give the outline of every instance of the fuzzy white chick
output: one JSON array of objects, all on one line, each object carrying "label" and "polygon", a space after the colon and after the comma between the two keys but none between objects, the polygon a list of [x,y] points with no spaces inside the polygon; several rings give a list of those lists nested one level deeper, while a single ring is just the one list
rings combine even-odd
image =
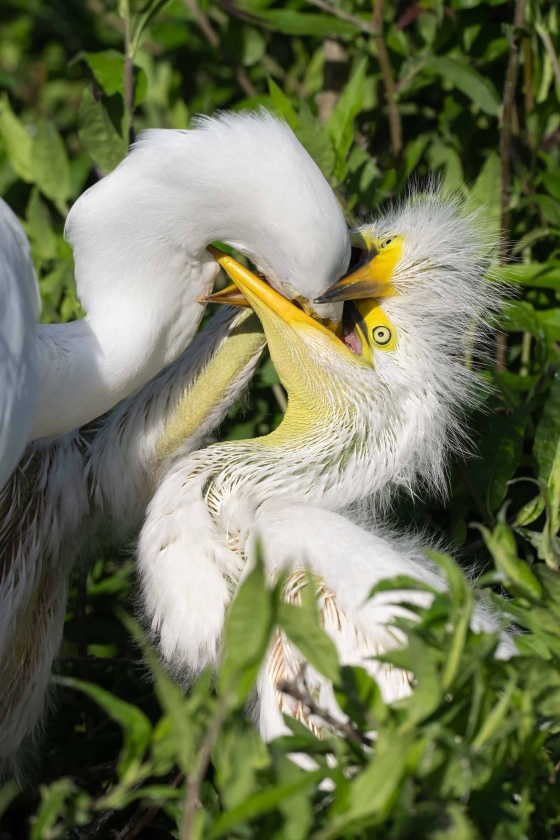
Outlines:
[{"label": "fuzzy white chick", "polygon": [[[146,616],[169,666],[184,678],[219,660],[225,614],[260,540],[271,580],[288,569],[294,575],[287,591],[295,595],[306,570],[316,578],[326,628],[336,642],[343,662],[362,664],[376,674],[388,700],[408,690],[406,675],[380,667],[369,658],[397,643],[388,622],[403,609],[381,594],[366,604],[370,588],[381,579],[405,573],[439,588],[444,586],[440,573],[413,550],[376,535],[352,522],[348,509],[367,498],[382,506],[395,486],[413,487],[418,480],[441,489],[444,479],[445,454],[461,440],[460,410],[472,397],[476,377],[461,364],[467,330],[473,342],[472,323],[484,325],[498,301],[498,289],[483,278],[489,262],[489,246],[476,223],[457,202],[434,192],[413,196],[398,209],[361,232],[362,264],[319,299],[323,301],[361,295],[376,296],[345,305],[344,331],[340,337],[228,257],[218,258],[261,320],[275,367],[288,394],[288,407],[282,423],[271,435],[253,440],[219,443],[183,457],[179,448],[150,505],[139,543],[139,560]],[[267,738],[279,733],[283,725],[276,700],[278,677],[296,677],[299,656],[281,639],[260,682],[260,729]],[[494,627],[492,618],[478,607],[472,627]],[[321,695],[329,694],[328,684],[316,674]],[[404,593],[427,604],[430,595]],[[501,655],[512,651],[504,638]],[[286,697],[282,708],[294,712]]]}]

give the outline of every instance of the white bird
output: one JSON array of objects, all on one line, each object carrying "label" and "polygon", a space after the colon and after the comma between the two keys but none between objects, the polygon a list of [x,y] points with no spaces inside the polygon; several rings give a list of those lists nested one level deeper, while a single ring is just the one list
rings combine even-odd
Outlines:
[{"label": "white bird", "polygon": [[[420,481],[442,491],[447,451],[461,441],[461,409],[473,399],[476,377],[462,365],[466,334],[476,346],[473,326],[483,326],[498,303],[499,288],[484,279],[491,248],[475,219],[465,213],[460,203],[433,192],[415,196],[359,234],[361,260],[356,269],[319,300],[368,297],[345,305],[344,332],[340,338],[230,258],[219,258],[262,322],[273,361],[290,400],[283,422],[271,435],[254,440],[218,443],[196,453],[175,453],[149,507],[140,537],[138,556],[146,617],[169,667],[185,679],[219,660],[225,616],[239,582],[254,559],[256,541],[262,542],[265,565],[272,580],[286,570],[293,573],[288,580],[288,597],[296,597],[306,570],[315,578],[326,628],[336,642],[342,663],[361,664],[377,676],[387,700],[409,691],[406,674],[378,666],[370,657],[397,643],[389,619],[403,610],[384,594],[365,604],[372,585],[381,579],[405,573],[440,589],[445,585],[439,572],[409,548],[367,531],[355,508],[366,499],[377,509],[385,507],[395,486],[413,487]],[[283,730],[277,702],[279,675],[296,678],[301,657],[279,636],[259,685],[261,733],[269,738]],[[316,673],[313,682],[325,706],[335,706],[330,685]],[[479,606],[471,627],[497,627],[493,619]],[[428,603],[430,595],[405,593],[404,597]],[[499,655],[511,654],[511,643],[504,638]],[[284,710],[295,712],[288,698],[280,698]]]},{"label": "white bird", "polygon": [[[217,266],[205,247],[214,240],[226,242],[253,259],[275,287],[292,296],[296,291],[310,299],[317,290],[316,277],[333,282],[347,265],[348,251],[343,217],[331,189],[288,127],[263,111],[257,113],[225,114],[215,119],[200,119],[194,131],[151,130],[144,133],[120,166],[90,189],[74,205],[67,219],[66,234],[74,252],[77,293],[87,316],[69,324],[38,325],[35,339],[39,370],[39,398],[31,439],[61,435],[94,419],[137,390],[182,353],[197,331],[205,307],[196,299],[210,292],[217,274]],[[302,191],[317,198],[315,203],[294,200]]]},{"label": "white bird", "polygon": [[14,468],[26,444],[36,410],[37,392],[37,355],[35,341],[30,339],[34,332],[36,319],[40,311],[40,298],[38,285],[31,260],[29,243],[15,215],[4,201],[0,199],[0,366],[2,397],[0,403],[0,489]]},{"label": "white bird", "polygon": [[[265,341],[257,319],[248,311],[216,315],[183,354],[150,382],[146,381],[182,352],[194,335],[205,307],[196,300],[210,291],[219,267],[205,246],[219,238],[247,254],[283,294],[313,299],[346,270],[351,245],[341,210],[326,180],[287,126],[264,112],[203,120],[193,132],[153,131],[140,140],[124,163],[84,195],[70,212],[67,231],[75,252],[77,288],[87,318],[72,324],[37,327],[28,344],[39,349],[40,396],[31,437],[58,434],[100,414],[127,394],[144,386],[99,421],[51,440],[31,443],[18,468],[0,492],[0,765],[16,768],[21,745],[40,720],[51,666],[61,640],[70,568],[84,544],[125,538],[139,523],[156,481],[159,462],[178,445],[200,447],[251,378]],[[342,305],[315,306],[325,318],[335,318]]]}]

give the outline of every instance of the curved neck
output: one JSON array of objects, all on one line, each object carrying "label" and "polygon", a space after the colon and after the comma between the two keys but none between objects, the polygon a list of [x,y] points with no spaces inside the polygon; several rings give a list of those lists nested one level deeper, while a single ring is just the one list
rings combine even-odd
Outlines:
[{"label": "curved neck", "polygon": [[195,268],[188,264],[177,265],[175,273],[168,271],[160,284],[152,282],[152,289],[138,294],[119,294],[114,290],[107,297],[102,311],[95,309],[82,320],[66,324],[36,325],[36,332],[39,373],[39,395],[37,409],[29,440],[59,436],[81,426],[109,410],[121,400],[137,391],[177,357],[192,341],[205,308],[196,302],[196,297],[211,288],[217,270],[214,261],[208,256]]}]

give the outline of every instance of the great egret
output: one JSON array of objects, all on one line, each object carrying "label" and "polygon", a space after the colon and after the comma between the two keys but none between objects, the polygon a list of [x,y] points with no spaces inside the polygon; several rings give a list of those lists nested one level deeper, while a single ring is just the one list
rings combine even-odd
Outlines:
[{"label": "great egret", "polygon": [[[152,500],[139,542],[139,564],[146,615],[168,666],[184,677],[218,661],[225,614],[239,581],[254,556],[255,540],[262,541],[265,563],[273,579],[286,568],[295,572],[288,585],[297,592],[305,569],[317,579],[325,624],[338,646],[342,662],[359,663],[376,673],[387,699],[407,691],[406,675],[373,665],[368,657],[396,643],[387,622],[402,609],[380,595],[364,607],[370,587],[380,579],[405,573],[440,588],[444,585],[440,574],[413,551],[374,534],[352,520],[352,506],[365,499],[382,506],[395,486],[411,487],[419,479],[442,490],[446,451],[460,441],[460,409],[472,396],[476,377],[460,363],[467,327],[474,346],[473,321],[483,325],[499,300],[497,287],[483,279],[490,250],[474,219],[465,213],[459,202],[433,192],[415,197],[361,233],[363,263],[319,300],[374,294],[374,298],[345,304],[344,334],[340,338],[226,255],[219,259],[262,322],[273,361],[290,400],[281,426],[266,438],[220,443],[182,457],[179,448]],[[281,731],[282,723],[274,697],[279,670],[295,675],[298,656],[281,638],[260,685],[260,729],[267,738]],[[496,626],[481,606],[473,618],[473,628]],[[314,678],[322,696],[328,695],[329,685],[316,674]],[[500,656],[511,653],[511,642],[503,639]],[[405,594],[426,601],[430,595]]]},{"label": "great egret", "polygon": [[[73,325],[38,326],[40,397],[32,437],[61,432],[97,415],[143,383],[184,349],[195,332],[204,308],[196,299],[208,293],[220,268],[205,247],[217,237],[247,254],[283,293],[312,300],[345,271],[350,253],[348,234],[339,205],[323,176],[286,125],[264,113],[229,115],[202,121],[194,132],[150,131],[121,166],[78,200],[69,217],[68,234],[75,251],[78,294],[89,315]],[[21,743],[41,718],[49,672],[61,639],[70,567],[87,540],[110,540],[117,531],[121,540],[138,524],[155,485],[159,463],[180,443],[194,449],[202,444],[246,384],[264,345],[264,336],[255,315],[228,311],[215,316],[184,354],[103,419],[52,440],[32,442],[14,474],[0,492],[0,759],[7,768],[15,766]],[[314,307],[326,320],[339,316],[341,304]],[[27,343],[35,350],[35,335]]]},{"label": "great egret", "polygon": [[0,199],[0,368],[2,387],[2,396],[0,402],[0,489],[15,466],[27,441],[36,409],[37,391],[37,356],[35,342],[28,339],[33,335],[35,321],[40,309],[40,294],[31,259],[29,244],[15,215],[5,202]]},{"label": "great egret", "polygon": [[[332,282],[347,268],[348,249],[343,216],[325,179],[287,126],[262,110],[257,113],[224,114],[215,119],[200,119],[192,131],[153,130],[143,133],[126,160],[77,200],[67,219],[66,233],[74,252],[77,293],[87,317],[77,322],[38,326],[35,340],[39,369],[38,405],[30,439],[62,435],[94,419],[134,392],[180,355],[196,333],[205,308],[197,299],[211,291],[218,269],[205,247],[214,240],[226,242],[253,259],[275,287],[292,297],[296,293],[312,299],[317,290],[316,278]],[[315,203],[294,198],[315,195]]]}]

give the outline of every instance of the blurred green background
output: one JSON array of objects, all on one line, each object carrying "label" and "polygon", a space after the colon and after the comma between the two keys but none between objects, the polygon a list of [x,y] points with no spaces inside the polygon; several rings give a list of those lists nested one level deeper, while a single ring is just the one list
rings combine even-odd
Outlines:
[{"label": "blurred green background", "polygon": [[[515,295],[482,375],[494,385],[494,392],[469,420],[478,455],[451,464],[449,500],[400,499],[395,514],[396,526],[415,525],[444,537],[466,568],[491,568],[491,554],[521,600],[517,620],[525,627],[536,597],[555,604],[560,496],[560,243],[560,15],[557,3],[466,0],[368,3],[357,0],[266,0],[110,2],[106,0],[3,0],[0,17],[0,193],[24,222],[41,286],[44,322],[68,321],[82,315],[75,294],[71,248],[63,240],[64,219],[75,198],[122,160],[130,140],[145,127],[188,128],[193,115],[262,105],[283,115],[335,189],[350,226],[365,220],[387,202],[406,193],[407,184],[436,172],[475,207],[484,207],[488,225],[502,240],[501,275],[515,286]],[[161,672],[155,695],[135,642],[115,610],[123,605],[132,613],[133,563],[129,549],[116,557],[94,557],[91,567],[76,576],[59,664],[61,674],[89,682],[89,696],[67,685],[58,691],[58,710],[51,716],[43,759],[24,794],[11,783],[0,794],[3,837],[155,837],[178,836],[184,771],[188,774],[219,702],[206,679],[185,702]],[[409,707],[407,744],[390,714],[384,721],[409,764],[387,782],[387,796],[358,820],[340,778],[337,798],[294,769],[286,757],[293,749],[321,750],[298,730],[299,741],[267,750],[243,722],[242,697],[223,710],[220,748],[204,771],[194,837],[554,837],[559,810],[554,751],[546,738],[529,740],[549,713],[549,736],[555,738],[559,709],[543,711],[536,699],[538,681],[555,695],[558,650],[542,640],[526,644],[534,655],[523,689],[508,689],[515,672],[489,668],[475,642],[461,654],[480,664],[477,680],[460,690],[484,723],[502,696],[523,705],[526,740],[483,755],[481,778],[445,737],[432,748],[442,757],[428,784],[418,782],[418,767],[410,757],[428,737]],[[264,359],[246,405],[234,407],[220,433],[234,439],[266,433],[281,421],[283,401],[270,360]],[[514,800],[509,772],[524,763],[534,774]],[[332,745],[341,766],[370,767],[369,759]],[[392,756],[364,790],[366,799],[395,764]],[[422,640],[431,649],[446,650],[441,637]],[[347,712],[367,731],[355,704]],[[457,589],[446,613],[462,602]],[[237,808],[237,820],[216,825]],[[514,713],[505,705],[500,725]],[[126,747],[118,760],[122,727]],[[175,750],[189,741],[182,758]],[[141,764],[149,748],[151,765]]]}]

